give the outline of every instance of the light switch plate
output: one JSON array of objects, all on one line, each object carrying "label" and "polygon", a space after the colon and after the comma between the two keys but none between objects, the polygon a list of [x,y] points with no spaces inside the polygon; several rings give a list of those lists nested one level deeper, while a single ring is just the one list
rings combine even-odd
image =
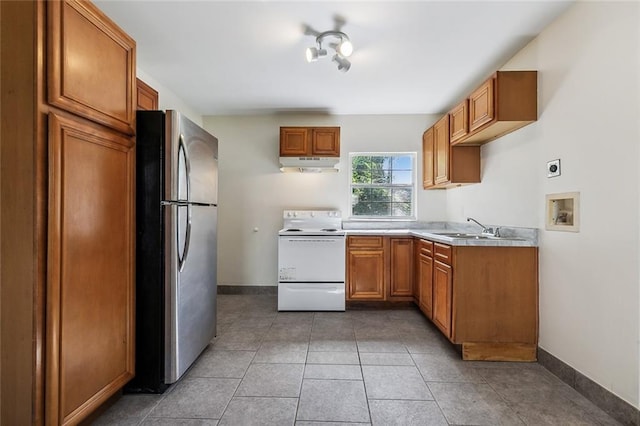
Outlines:
[{"label": "light switch plate", "polygon": [[560,167],[560,159],[558,159],[547,162],[547,176],[548,178],[560,176],[561,172]]}]

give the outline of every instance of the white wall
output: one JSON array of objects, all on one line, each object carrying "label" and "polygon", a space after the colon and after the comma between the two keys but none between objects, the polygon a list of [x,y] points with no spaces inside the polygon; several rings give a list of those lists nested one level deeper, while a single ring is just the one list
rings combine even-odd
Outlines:
[{"label": "white wall", "polygon": [[[218,278],[221,285],[277,285],[277,232],[282,226],[282,211],[286,209],[335,208],[347,213],[349,208],[348,152],[406,151],[419,152],[421,148],[422,133],[435,121],[436,117],[423,115],[372,116],[335,116],[306,114],[302,115],[240,116],[227,117],[209,116],[204,118],[204,127],[219,138],[219,167],[220,175],[219,198],[219,240]],[[337,173],[283,173],[279,171],[279,126],[326,126],[341,126],[341,170]],[[445,220],[445,191],[426,191],[418,190],[418,216],[424,220]],[[418,161],[418,176],[421,176],[421,162]]]},{"label": "white wall", "polygon": [[[639,74],[640,7],[637,2],[617,3],[578,2],[505,65],[504,69],[537,69],[539,73],[539,122],[484,146],[482,150],[483,166],[482,184],[447,191],[447,218],[459,222],[469,215],[492,224],[531,226],[541,228],[540,251],[540,347],[635,406],[639,407],[640,335],[639,210],[640,122]],[[544,194],[570,191],[581,192],[581,227],[579,233],[544,231]],[[546,179],[546,161],[561,158],[562,176]]]},{"label": "white wall", "polygon": [[151,75],[139,68],[137,68],[137,77],[156,90],[159,94],[159,110],[168,110],[170,109],[179,111],[188,117],[192,121],[202,127],[203,122],[203,118],[201,114],[188,105],[177,95],[170,89],[162,84]]}]

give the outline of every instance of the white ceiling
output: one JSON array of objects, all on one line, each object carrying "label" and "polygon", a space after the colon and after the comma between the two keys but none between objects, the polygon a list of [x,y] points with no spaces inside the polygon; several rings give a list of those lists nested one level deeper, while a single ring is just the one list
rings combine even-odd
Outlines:
[{"label": "white ceiling", "polygon": [[[539,1],[316,1],[306,0],[274,1],[148,1],[94,0],[98,6],[137,41],[137,65],[203,115],[251,114],[291,112],[325,112],[334,114],[433,114],[445,112],[491,73],[497,69],[566,9],[572,2],[547,0]],[[341,28],[350,37],[355,49],[351,57],[352,67],[347,73],[339,72],[330,57],[308,64],[304,56],[305,48],[314,44],[314,38],[303,33],[303,25],[308,25],[319,31],[333,30],[335,14],[344,17],[347,23]]]}]

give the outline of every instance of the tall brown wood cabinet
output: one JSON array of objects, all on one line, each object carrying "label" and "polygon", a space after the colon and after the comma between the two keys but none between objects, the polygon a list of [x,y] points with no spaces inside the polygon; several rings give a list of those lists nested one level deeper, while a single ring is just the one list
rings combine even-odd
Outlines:
[{"label": "tall brown wood cabinet", "polygon": [[[134,311],[135,95],[135,42],[88,1],[67,0],[46,2],[0,2],[2,85],[2,212],[2,302],[1,424],[78,424],[134,377]],[[7,184],[25,178],[18,192]],[[5,268],[6,262],[15,262],[12,268]],[[13,221],[14,230],[4,232]]]}]

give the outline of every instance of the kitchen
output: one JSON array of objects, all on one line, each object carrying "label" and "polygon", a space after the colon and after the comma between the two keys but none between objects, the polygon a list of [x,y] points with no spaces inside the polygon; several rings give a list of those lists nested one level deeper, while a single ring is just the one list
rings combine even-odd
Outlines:
[{"label": "kitchen", "polygon": [[[577,3],[499,69],[534,69],[539,71],[539,121],[482,147],[482,183],[444,191],[418,191],[418,211],[420,220],[444,220],[461,224],[469,215],[492,224],[539,228],[540,232],[540,347],[576,370],[583,379],[588,378],[638,408],[639,379],[638,342],[640,338],[638,249],[640,237],[638,227],[638,167],[640,160],[638,149],[638,9],[635,3]],[[220,156],[227,161],[220,163],[220,200],[227,204],[220,211],[220,240],[228,249],[220,253],[219,285],[274,286],[277,275],[276,236],[284,209],[334,207],[347,212],[349,198],[347,152],[389,152],[389,141],[393,141],[393,151],[418,151],[421,133],[438,119],[439,115],[406,114],[380,115],[314,115],[302,114],[270,115],[192,116],[221,141]],[[341,126],[342,172],[335,174],[280,174],[277,159],[277,127],[287,125]],[[544,195],[571,191],[581,191],[581,228],[579,233],[544,231]],[[143,70],[138,76],[160,92],[161,102],[191,112],[171,92],[153,78],[153,70]],[[546,178],[545,162],[558,158],[562,160],[562,176],[552,179]],[[493,70],[475,76],[481,81]],[[3,387],[3,411],[6,391]]]}]

